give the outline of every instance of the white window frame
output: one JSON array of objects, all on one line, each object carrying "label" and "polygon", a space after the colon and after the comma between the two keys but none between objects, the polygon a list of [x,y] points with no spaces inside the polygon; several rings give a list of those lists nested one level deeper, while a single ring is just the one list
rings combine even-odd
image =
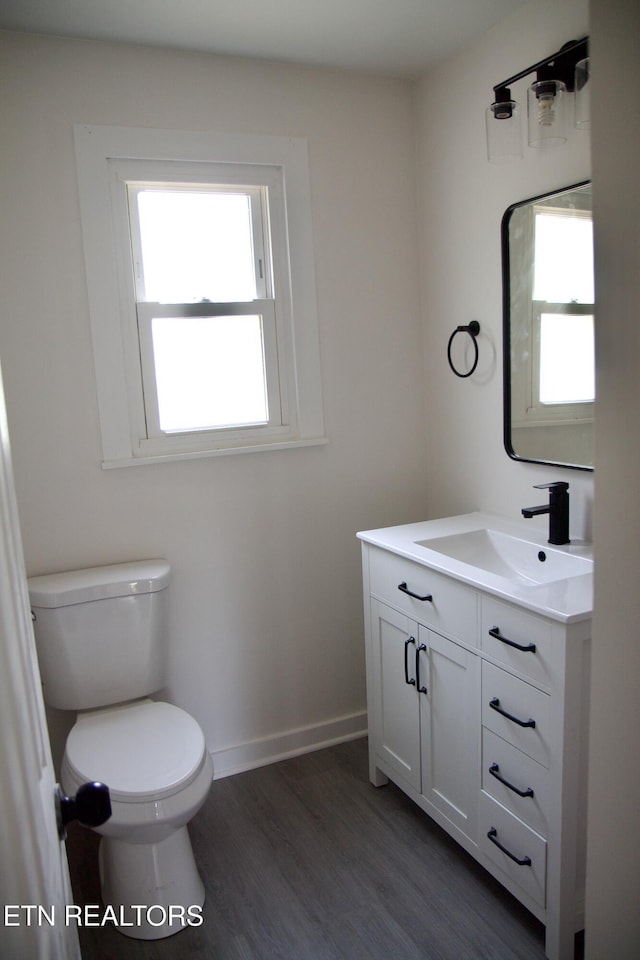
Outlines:
[{"label": "white window frame", "polygon": [[[110,158],[109,162],[112,198],[120,261],[120,281],[127,303],[134,304],[137,335],[129,338],[132,355],[138,348],[144,411],[134,411],[140,436],[139,449],[141,455],[158,456],[170,449],[177,453],[194,449],[240,448],[256,442],[271,443],[289,436],[291,419],[288,401],[286,366],[289,345],[284,320],[291,313],[284,225],[282,178],[278,168],[262,165],[126,160]],[[158,304],[147,300],[140,260],[142,255],[137,214],[133,207],[139,191],[148,188],[150,182],[154,189],[169,189],[173,184],[185,188],[248,192],[252,208],[253,248],[257,298],[251,301],[227,303]],[[160,425],[151,325],[155,317],[213,317],[258,313],[262,320],[263,343],[270,413],[268,422],[260,425],[197,431],[191,430],[169,433],[162,431]],[[137,393],[138,365],[132,363],[132,393]],[[276,304],[273,293],[276,287],[283,291]],[[134,317],[131,313],[129,327],[133,329]]]},{"label": "white window frame", "polygon": [[[303,139],[260,136],[220,135],[198,132],[77,125],[74,131],[97,390],[105,468],[242,452],[278,449],[326,443],[323,420],[307,148]],[[278,412],[267,425],[163,435],[145,403],[145,387],[149,396],[149,363],[141,359],[137,321],[143,338],[148,335],[149,305],[140,301],[133,271],[126,184],[148,180],[184,183],[185,169],[192,171],[188,181],[209,183],[213,165],[225,171],[225,183],[247,183],[247,165],[259,173],[252,185],[269,191],[268,208],[273,260],[267,264],[262,241],[256,243],[256,256],[263,256],[264,289],[258,290],[260,298],[245,305],[225,305],[228,309],[261,314],[274,335],[268,339],[269,369],[277,372]],[[206,304],[205,315],[229,315],[222,305]],[[196,303],[190,309],[203,309]]]}]

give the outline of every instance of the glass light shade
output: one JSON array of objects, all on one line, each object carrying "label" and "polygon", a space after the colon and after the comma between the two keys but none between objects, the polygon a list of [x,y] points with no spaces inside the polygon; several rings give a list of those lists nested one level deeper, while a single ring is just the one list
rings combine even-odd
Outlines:
[{"label": "glass light shade", "polygon": [[590,65],[589,58],[585,58],[576,64],[575,73],[575,113],[574,118],[575,126],[581,129],[588,129],[590,126],[590,94],[589,71]]},{"label": "glass light shade", "polygon": [[567,141],[566,124],[566,86],[562,81],[554,80],[544,80],[533,83],[528,90],[528,142],[531,147],[557,146]]},{"label": "glass light shade", "polygon": [[516,159],[521,159],[523,155],[521,124],[519,112],[516,102],[512,100],[492,103],[486,110],[486,126],[487,154],[489,162],[499,162]]}]

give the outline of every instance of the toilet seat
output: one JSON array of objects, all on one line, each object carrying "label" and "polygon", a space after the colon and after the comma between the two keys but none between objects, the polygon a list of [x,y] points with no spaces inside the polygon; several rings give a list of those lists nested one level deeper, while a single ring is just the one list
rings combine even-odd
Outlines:
[{"label": "toilet seat", "polygon": [[70,771],[79,780],[98,780],[108,784],[112,800],[128,803],[163,799],[184,789],[199,775],[205,755],[205,742],[201,728],[193,717],[174,705],[158,701],[144,700],[80,714],[67,739],[65,759]]}]

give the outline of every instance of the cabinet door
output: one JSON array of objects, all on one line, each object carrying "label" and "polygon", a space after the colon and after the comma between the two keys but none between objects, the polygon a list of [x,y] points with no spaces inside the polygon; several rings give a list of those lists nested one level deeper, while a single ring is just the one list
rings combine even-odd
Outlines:
[{"label": "cabinet door", "polygon": [[376,756],[385,762],[393,779],[399,777],[403,783],[416,790],[420,791],[420,743],[419,700],[416,687],[416,665],[418,626],[415,621],[377,601],[371,600],[371,612],[373,692],[374,702],[369,705],[370,724],[373,728],[373,739]]},{"label": "cabinet door", "polygon": [[476,840],[477,802],[479,775],[479,723],[480,701],[479,658],[471,652],[431,631],[421,628],[419,639],[420,681],[427,691],[421,694],[422,795],[451,823],[472,840]]}]

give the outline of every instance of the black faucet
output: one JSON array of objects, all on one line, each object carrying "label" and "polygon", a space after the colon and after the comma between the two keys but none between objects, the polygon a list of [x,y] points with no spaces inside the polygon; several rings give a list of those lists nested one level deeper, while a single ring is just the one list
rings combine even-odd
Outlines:
[{"label": "black faucet", "polygon": [[549,535],[548,542],[555,545],[570,544],[569,533],[569,495],[568,490],[569,486],[568,482],[559,481],[534,485],[535,489],[548,489],[550,496],[548,504],[526,508],[522,508],[522,515],[526,518],[549,513]]}]

